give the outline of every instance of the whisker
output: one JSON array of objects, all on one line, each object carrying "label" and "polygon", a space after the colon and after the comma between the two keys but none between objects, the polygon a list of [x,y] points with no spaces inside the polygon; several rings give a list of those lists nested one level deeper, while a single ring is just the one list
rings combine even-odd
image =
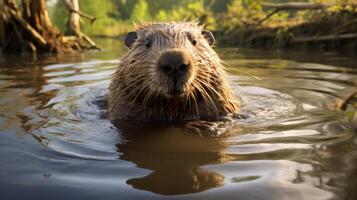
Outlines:
[{"label": "whisker", "polygon": [[197,88],[202,92],[200,93],[206,97],[204,98],[203,99],[206,105],[206,99],[208,99],[208,103],[211,105],[206,107],[209,108],[214,111],[216,115],[218,115],[218,111],[217,111],[218,109],[215,102],[212,98],[207,92],[198,80],[197,81],[199,82],[196,82],[197,86],[196,84]]},{"label": "whisker", "polygon": [[[241,71],[240,69],[236,69],[235,67],[235,71],[236,71],[243,74],[247,75],[257,80],[262,81],[263,79],[255,75],[248,72]],[[224,61],[222,61],[222,64],[225,65],[229,66],[229,67],[233,68],[231,65]]]}]

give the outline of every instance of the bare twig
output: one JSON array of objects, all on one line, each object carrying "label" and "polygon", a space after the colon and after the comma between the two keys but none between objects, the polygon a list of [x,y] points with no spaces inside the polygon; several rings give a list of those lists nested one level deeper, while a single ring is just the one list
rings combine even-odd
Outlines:
[{"label": "bare twig", "polygon": [[70,12],[74,12],[87,19],[91,21],[90,22],[92,25],[96,19],[96,17],[94,17],[85,13],[82,12],[78,10],[70,9],[69,10]]},{"label": "bare twig", "polygon": [[262,24],[262,23],[278,12],[281,10],[278,9],[276,9],[270,13],[264,18],[258,21],[257,24],[258,25]]},{"label": "bare twig", "polygon": [[70,0],[63,0],[63,1],[65,4],[67,8],[70,12],[72,12],[76,13],[85,18],[89,20],[90,20],[91,25],[96,19],[96,17],[94,17],[85,13],[81,12],[79,9],[75,9],[79,6],[78,5],[74,5],[74,3]]}]

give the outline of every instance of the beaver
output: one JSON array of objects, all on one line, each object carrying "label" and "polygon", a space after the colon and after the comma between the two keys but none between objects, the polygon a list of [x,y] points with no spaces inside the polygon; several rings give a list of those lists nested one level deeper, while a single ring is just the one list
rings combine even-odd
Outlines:
[{"label": "beaver", "polygon": [[230,88],[222,62],[216,52],[212,49],[215,39],[211,32],[203,29],[203,26],[196,22],[166,22],[164,23],[144,23],[137,27],[135,32],[129,32],[125,38],[125,44],[130,50],[122,57],[120,65],[113,75],[112,81],[109,88],[108,105],[108,116],[110,120],[133,120],[177,122],[197,120],[214,121],[222,117],[239,112],[239,103],[235,98]]}]

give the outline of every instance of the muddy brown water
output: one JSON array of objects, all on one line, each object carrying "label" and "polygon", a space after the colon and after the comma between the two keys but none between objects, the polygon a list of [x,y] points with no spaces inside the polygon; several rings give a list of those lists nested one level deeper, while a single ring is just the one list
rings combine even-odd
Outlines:
[{"label": "muddy brown water", "polygon": [[236,120],[230,128],[233,135],[220,138],[207,138],[194,135],[172,124],[143,124],[131,122],[116,127],[102,117],[105,111],[102,99],[106,96],[111,73],[115,70],[119,62],[118,58],[125,50],[118,40],[103,39],[99,41],[104,50],[100,52],[89,52],[75,55],[34,57],[29,55],[0,57],[0,200],[32,199],[259,199],[357,199],[357,138],[343,114],[329,109],[331,104],[351,90],[357,78],[356,57],[332,53],[265,51],[230,49],[219,49],[230,73],[230,80],[236,94],[240,96],[243,103],[242,112],[249,118]]}]

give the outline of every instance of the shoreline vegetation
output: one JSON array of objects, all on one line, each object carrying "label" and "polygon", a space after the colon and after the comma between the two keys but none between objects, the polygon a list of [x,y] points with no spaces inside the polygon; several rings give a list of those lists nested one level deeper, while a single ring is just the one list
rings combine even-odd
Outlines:
[{"label": "shoreline vegetation", "polygon": [[[4,2],[15,2],[20,6],[14,11],[36,30],[44,40],[44,42],[30,34],[26,27],[17,20],[6,24],[8,18],[0,17],[0,45],[4,52],[9,43],[13,53],[24,51],[37,52],[59,52],[67,50],[78,50],[94,48],[99,48],[90,37],[122,37],[128,32],[134,29],[134,23],[138,24],[142,21],[168,21],[197,20],[204,25],[215,34],[219,46],[247,48],[302,49],[337,50],[335,51],[345,50],[353,52],[357,49],[357,0],[351,0],[271,0],[140,0],[103,0],[99,1],[85,0],[1,0],[0,7],[2,13],[6,13],[3,8]],[[40,26],[33,24],[37,19],[26,18],[26,2],[46,2],[45,9],[39,9]],[[29,42],[19,45],[17,41],[23,39],[27,40],[30,36]],[[73,2],[79,3],[74,9]],[[10,27],[10,31],[5,29]]]},{"label": "shoreline vegetation", "polygon": [[[292,3],[268,4],[262,4],[262,8],[267,8],[266,11],[272,10],[266,13],[265,17],[259,20],[244,23],[232,28],[231,25],[224,25],[213,30],[221,46],[230,47],[261,48],[283,48],[302,49],[341,50],[357,50],[357,2],[354,4],[331,4],[290,2]],[[266,22],[274,15],[280,12],[293,11],[299,10],[308,11],[318,11],[309,20],[291,19],[285,22]],[[96,34],[92,36],[100,38],[121,38],[125,36],[126,31],[117,35]],[[130,30],[135,28],[128,23],[125,27]],[[223,19],[230,21],[235,19]],[[329,11],[327,9],[338,9]]]},{"label": "shoreline vegetation", "polygon": [[[214,33],[220,46],[230,47],[251,48],[305,49],[334,50],[357,50],[357,2],[353,0],[306,0],[302,1],[272,0],[263,1],[259,0],[164,0],[105,0],[100,4],[82,7],[83,11],[97,17],[98,21],[91,25],[85,21],[83,30],[92,36],[109,37],[121,37],[134,28],[132,24],[141,20],[146,21],[176,21],[184,19],[189,20],[198,20]],[[52,18],[61,19],[58,15],[61,9],[57,9],[53,14]],[[65,27],[65,22],[55,20],[60,27]],[[92,6],[104,8],[99,11],[93,10]],[[85,5],[88,0],[79,0]],[[60,1],[55,7],[61,8]]]},{"label": "shoreline vegetation", "polygon": [[[353,3],[349,3],[345,1],[339,3],[315,3],[301,2],[279,3],[265,3],[259,4],[259,10],[266,16],[261,16],[253,20],[239,23],[232,29],[229,24],[224,27],[217,30],[218,35],[223,45],[229,45],[254,48],[261,47],[303,49],[340,50],[357,50],[357,2]],[[234,19],[234,15],[229,17],[224,21],[230,21]],[[285,16],[288,12],[291,17]],[[273,19],[276,14],[277,18]]]}]

